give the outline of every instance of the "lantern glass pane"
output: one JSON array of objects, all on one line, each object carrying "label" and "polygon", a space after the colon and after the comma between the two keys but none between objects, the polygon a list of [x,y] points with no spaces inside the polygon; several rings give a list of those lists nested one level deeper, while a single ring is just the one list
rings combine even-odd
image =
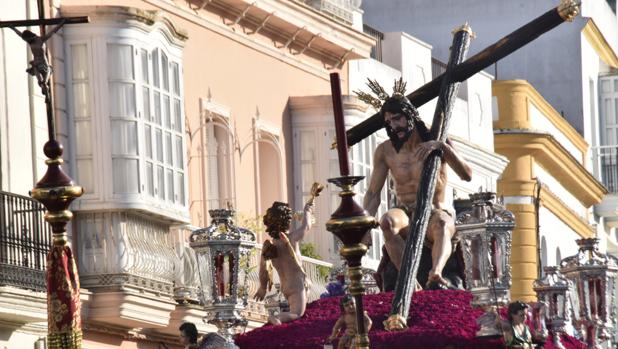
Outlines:
[{"label": "lantern glass pane", "polygon": [[213,296],[212,292],[213,288],[212,271],[211,267],[212,265],[210,255],[210,251],[207,249],[202,249],[196,253],[198,261],[197,265],[199,273],[204,303],[213,301]]}]

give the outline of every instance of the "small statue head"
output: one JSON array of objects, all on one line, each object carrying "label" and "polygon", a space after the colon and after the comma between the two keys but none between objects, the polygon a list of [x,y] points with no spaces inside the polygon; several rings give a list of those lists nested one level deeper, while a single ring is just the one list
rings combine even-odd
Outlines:
[{"label": "small statue head", "polygon": [[351,312],[355,312],[355,301],[353,297],[349,294],[345,294],[340,300],[340,308],[342,313]]},{"label": "small statue head", "polygon": [[507,314],[509,322],[514,323],[521,323],[525,322],[526,318],[526,312],[528,305],[521,301],[515,301],[510,303],[509,304],[507,310],[508,314]]},{"label": "small statue head", "polygon": [[278,202],[274,202],[272,206],[268,210],[263,218],[263,222],[265,226],[266,231],[271,237],[275,239],[279,239],[280,234],[288,230],[289,228],[292,217],[292,211],[287,203]]}]

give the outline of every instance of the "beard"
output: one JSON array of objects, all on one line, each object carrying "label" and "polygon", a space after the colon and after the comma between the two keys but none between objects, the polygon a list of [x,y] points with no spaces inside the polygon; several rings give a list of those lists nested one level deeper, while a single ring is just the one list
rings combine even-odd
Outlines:
[{"label": "beard", "polygon": [[[389,128],[391,127],[386,127],[386,131],[389,138],[391,142],[397,153],[398,153],[405,143],[408,141],[412,134],[414,129],[413,127],[400,128],[394,129]],[[402,131],[406,133],[404,135],[401,139],[397,134]]]}]

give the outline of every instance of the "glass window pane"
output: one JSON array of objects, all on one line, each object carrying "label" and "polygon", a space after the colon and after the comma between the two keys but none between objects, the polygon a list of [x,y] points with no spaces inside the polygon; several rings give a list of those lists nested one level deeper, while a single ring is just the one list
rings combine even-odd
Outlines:
[{"label": "glass window pane", "polygon": [[173,171],[167,168],[166,173],[166,190],[167,192],[166,199],[173,202],[175,200],[174,195],[174,180]]},{"label": "glass window pane", "polygon": [[111,124],[112,138],[112,155],[138,155],[137,146],[137,123],[132,121],[112,120]]},{"label": "glass window pane", "polygon": [[94,191],[93,168],[92,160],[88,159],[76,159],[77,179],[77,183],[84,188],[85,193],[90,193],[91,195]]},{"label": "glass window pane", "polygon": [[182,132],[182,124],[181,111],[181,107],[180,100],[178,99],[174,99],[174,130],[178,132]]},{"label": "glass window pane", "polygon": [[146,162],[146,171],[145,175],[146,179],[146,188],[147,192],[150,196],[154,196],[154,173],[153,164],[149,162]]},{"label": "glass window pane", "polygon": [[129,83],[109,82],[109,101],[112,103],[108,103],[110,110],[110,116],[123,117],[135,117],[135,92],[133,83]]},{"label": "glass window pane", "polygon": [[156,154],[156,157],[158,161],[163,162],[163,139],[162,130],[157,128],[155,131]]},{"label": "glass window pane", "polygon": [[158,52],[156,49],[151,52],[152,56],[152,70],[153,82],[154,86],[158,87],[160,86],[159,75],[159,59]]},{"label": "glass window pane", "polygon": [[164,200],[165,198],[165,185],[164,172],[164,168],[161,166],[157,166],[157,187],[155,192],[156,192],[159,199]]},{"label": "glass window pane", "polygon": [[615,124],[615,119],[614,114],[615,114],[611,106],[611,99],[605,99],[605,117],[606,125],[611,125]]},{"label": "glass window pane", "polygon": [[107,47],[108,79],[133,79],[133,61],[132,48],[130,45],[118,44],[108,44]]},{"label": "glass window pane", "polygon": [[301,186],[302,190],[306,190],[306,188],[311,188],[311,186],[314,181],[314,167],[312,163],[303,163],[301,165],[302,181]]},{"label": "glass window pane", "polygon": [[164,94],[163,99],[163,118],[164,126],[169,129],[171,128],[170,111],[170,97]]},{"label": "glass window pane", "polygon": [[141,70],[142,74],[141,78],[144,83],[148,83],[149,81],[148,68],[148,52],[145,50],[143,48],[140,52],[141,62]]},{"label": "glass window pane", "polygon": [[175,139],[175,167],[179,169],[184,170],[183,161],[183,152],[182,137],[180,136],[176,136]]},{"label": "glass window pane", "polygon": [[145,150],[145,154],[148,159],[152,159],[153,158],[152,149],[152,133],[151,126],[149,125],[144,125],[144,136]]},{"label": "glass window pane", "polygon": [[138,179],[139,175],[138,164],[138,160],[134,159],[124,159],[113,159],[113,189],[115,194],[134,193],[139,193],[139,183]]},{"label": "glass window pane", "polygon": [[91,142],[92,138],[91,129],[90,125],[91,125],[90,121],[85,121],[81,120],[75,122],[75,132],[76,156],[92,156],[92,147]]},{"label": "glass window pane", "polygon": [[74,101],[73,105],[74,109],[74,115],[76,118],[85,117],[90,117],[89,103],[88,88],[88,83],[73,83],[73,97]]},{"label": "glass window pane", "polygon": [[183,173],[179,172],[175,172],[175,194],[176,192],[175,202],[179,204],[183,205],[185,204],[184,187],[184,177]]},{"label": "glass window pane", "polygon": [[610,91],[611,87],[610,82],[609,80],[602,80],[601,85],[601,91],[605,93],[608,92],[612,92]]},{"label": "glass window pane", "polygon": [[154,92],[154,97],[153,95],[154,101],[154,112],[155,120],[154,120],[157,124],[161,125],[161,108],[160,93],[158,92]]},{"label": "glass window pane", "polygon": [[301,161],[311,161],[315,160],[314,155],[315,151],[315,147],[314,132],[312,131],[301,131],[300,134],[301,156]]},{"label": "glass window pane", "polygon": [[170,166],[172,166],[173,165],[172,160],[172,136],[169,132],[165,132],[165,146],[164,153],[165,163]]},{"label": "glass window pane", "polygon": [[616,145],[615,132],[613,128],[609,128],[611,129],[606,129],[606,135],[605,144],[608,145]]},{"label": "glass window pane", "polygon": [[172,63],[172,71],[173,87],[173,91],[175,95],[179,96],[180,94],[180,84],[179,69],[179,65],[176,63]]},{"label": "glass window pane", "polygon": [[78,80],[84,80],[88,79],[88,61],[87,46],[84,44],[80,44],[78,45],[71,45],[72,57],[72,75],[73,81]]},{"label": "glass window pane", "polygon": [[613,80],[614,84],[614,92],[618,92],[618,79],[615,79]]},{"label": "glass window pane", "polygon": [[168,61],[167,56],[163,53],[161,53],[161,63],[162,73],[163,87],[165,91],[169,91],[169,74]]},{"label": "glass window pane", "polygon": [[152,116],[150,110],[150,91],[148,87],[143,87],[142,96],[143,109],[144,117],[147,120],[152,120]]}]

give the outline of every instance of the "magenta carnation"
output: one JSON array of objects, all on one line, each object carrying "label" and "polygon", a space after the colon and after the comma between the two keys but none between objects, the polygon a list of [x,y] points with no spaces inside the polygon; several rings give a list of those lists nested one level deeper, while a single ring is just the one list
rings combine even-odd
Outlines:
[{"label": "magenta carnation", "polygon": [[[414,294],[407,330],[400,332],[389,332],[384,329],[383,323],[390,309],[393,294],[391,292],[364,296],[363,300],[365,308],[374,323],[369,335],[372,349],[400,349],[443,348],[447,347],[467,349],[503,349],[502,339],[478,339],[474,337],[477,329],[475,320],[482,312],[470,306],[471,295],[468,291],[447,290],[445,291],[421,291]],[[315,301],[308,305],[305,315],[297,321],[277,326],[266,325],[237,337],[235,341],[242,349],[275,349],[279,348],[310,349],[321,349],[340,314],[339,297],[330,297]],[[584,344],[570,336],[563,336],[562,342],[566,349],[585,349]],[[544,348],[554,349],[550,339],[548,339]]]}]

